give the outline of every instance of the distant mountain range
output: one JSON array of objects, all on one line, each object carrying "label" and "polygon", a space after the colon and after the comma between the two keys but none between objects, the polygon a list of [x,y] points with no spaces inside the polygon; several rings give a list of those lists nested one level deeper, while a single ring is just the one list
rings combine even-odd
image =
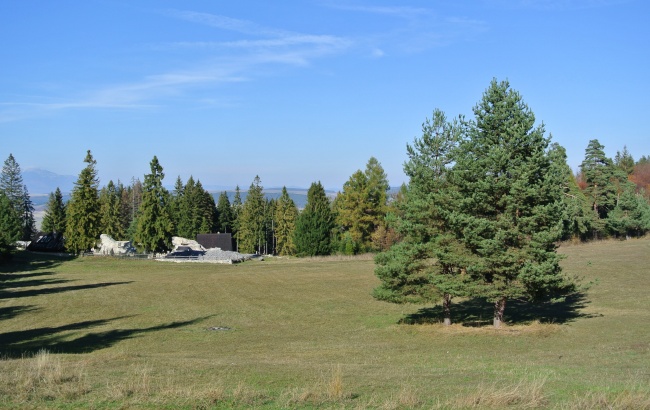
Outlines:
[{"label": "distant mountain range", "polygon": [[77,178],[76,176],[68,175],[61,175],[39,168],[30,168],[22,171],[23,182],[26,186],[30,195],[49,195],[49,193],[54,192],[58,187],[63,193],[67,193],[71,191]]},{"label": "distant mountain range", "polygon": [[[59,188],[63,194],[64,201],[67,201],[76,181],[78,177],[70,175],[60,175],[47,170],[36,168],[30,168],[22,171],[23,182],[27,187],[34,205],[40,210],[47,202],[49,194]],[[296,204],[298,208],[303,209],[307,201],[307,196],[308,188],[292,187],[288,187],[287,191]],[[204,188],[213,194],[216,203],[220,194],[225,191],[228,195],[230,202],[234,200],[235,190],[233,187],[213,185],[204,185]],[[272,188],[264,188],[264,193],[267,199],[277,199],[281,196],[282,188],[274,187]],[[326,194],[333,199],[337,192],[332,190],[326,190]],[[241,200],[245,201],[247,193],[245,190],[241,190]],[[390,192],[397,192],[400,187],[393,187]],[[169,186],[166,188],[172,191],[173,187]]]},{"label": "distant mountain range", "polygon": [[[38,168],[30,168],[22,171],[23,182],[26,186],[34,204],[39,211],[46,204],[50,193],[59,188],[63,194],[64,201],[67,201],[76,181],[78,177],[71,175],[60,175],[44,169]],[[303,209],[307,201],[307,188],[292,187],[287,189],[290,196],[299,208]],[[216,203],[221,192],[227,192],[230,202],[234,199],[235,191],[234,187],[215,185],[204,185],[204,188],[213,194]],[[265,188],[264,192],[267,199],[276,199],[280,197],[283,188]],[[245,201],[247,193],[246,190],[241,190],[241,195],[242,201]],[[332,199],[337,193],[328,189],[326,192]],[[173,186],[168,186],[167,189],[173,191]]]}]

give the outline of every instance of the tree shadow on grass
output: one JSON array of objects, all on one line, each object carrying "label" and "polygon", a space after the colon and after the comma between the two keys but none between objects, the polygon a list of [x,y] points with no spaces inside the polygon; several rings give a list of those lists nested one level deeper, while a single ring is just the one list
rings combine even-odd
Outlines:
[{"label": "tree shadow on grass", "polygon": [[0,321],[13,318],[21,314],[35,311],[41,309],[33,305],[26,305],[22,306],[12,306],[4,307],[0,308]]},{"label": "tree shadow on grass", "polygon": [[137,337],[143,334],[164,330],[185,327],[204,320],[210,317],[202,317],[191,320],[174,322],[143,328],[116,329],[94,333],[89,332],[82,336],[70,340],[75,331],[103,325],[129,316],[79,322],[57,327],[47,327],[22,331],[8,332],[0,335],[0,354],[6,358],[17,358],[32,355],[40,350],[45,349],[53,353],[82,354],[110,347],[121,341]]},{"label": "tree shadow on grass", "polygon": [[[18,278],[12,278],[11,280],[7,280],[3,281],[0,277],[0,291],[4,289],[8,289],[24,287],[34,287],[38,286],[60,284],[70,282],[70,280],[60,279],[50,279],[46,278],[23,280],[15,280],[20,279],[32,274],[28,274],[26,275],[15,275],[20,277]],[[43,272],[40,276],[48,274],[54,274],[51,272]]]},{"label": "tree shadow on grass", "polygon": [[47,254],[35,253],[27,251],[19,251],[12,255],[11,259],[0,261],[0,273],[5,274],[15,274],[21,272],[28,272],[40,270],[51,269],[61,264],[66,261],[73,259],[72,256],[53,254]]},{"label": "tree shadow on grass", "polygon": [[[556,323],[561,324],[571,322],[581,318],[589,318],[603,315],[582,313],[589,302],[584,293],[578,293],[567,297],[564,301],[556,302],[546,302],[534,303],[518,300],[512,300],[507,302],[504,318],[507,323],[514,324],[526,324],[537,320],[543,323]],[[493,304],[482,298],[474,298],[451,304],[452,322],[475,327],[491,325],[493,321]],[[415,313],[407,315],[399,320],[399,324],[418,324],[439,323],[443,321],[443,313],[442,306],[434,306],[420,309]]]},{"label": "tree shadow on grass", "polygon": [[[133,281],[123,281],[121,282],[106,282],[90,284],[70,286],[63,286],[48,288],[31,289],[27,290],[11,291],[0,290],[0,299],[18,298],[60,293],[64,292],[89,289],[102,288],[117,285],[133,283]],[[62,281],[62,283],[67,281]]]}]

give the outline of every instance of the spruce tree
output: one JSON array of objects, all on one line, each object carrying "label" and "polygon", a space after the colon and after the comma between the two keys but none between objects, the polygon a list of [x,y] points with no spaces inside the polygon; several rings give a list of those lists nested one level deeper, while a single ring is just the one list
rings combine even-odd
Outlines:
[{"label": "spruce tree", "polygon": [[20,167],[11,153],[5,161],[0,176],[0,191],[8,198],[18,215],[21,215],[22,204],[24,196],[24,186]]},{"label": "spruce tree", "polygon": [[617,152],[614,159],[614,165],[627,174],[625,175],[629,175],[634,171],[635,162],[632,156],[629,152],[625,145],[622,152],[618,151]]},{"label": "spruce tree", "polygon": [[297,219],[294,240],[296,251],[299,256],[306,256],[327,255],[331,253],[331,237],[334,226],[334,216],[332,212],[330,202],[320,181],[311,184],[307,196],[307,203],[304,210],[300,214]]},{"label": "spruce tree", "polygon": [[116,240],[124,240],[126,235],[121,218],[121,205],[122,195],[117,186],[110,180],[106,187],[102,188],[99,195],[101,219],[101,233],[105,234]]},{"label": "spruce tree", "polygon": [[123,229],[128,239],[133,241],[137,225],[137,217],[139,213],[139,208],[142,201],[142,184],[140,180],[132,177],[131,185],[120,190],[121,194],[121,206],[120,217]]},{"label": "spruce tree", "polygon": [[583,192],[579,187],[576,179],[566,161],[566,150],[556,142],[550,145],[549,154],[559,178],[563,181],[562,188],[564,209],[562,218],[563,222],[563,229],[562,240],[576,239],[585,240],[591,229],[592,224],[594,221],[594,214],[591,209],[589,201]]},{"label": "spruce tree", "polygon": [[243,206],[240,189],[238,185],[236,187],[234,196],[232,204],[232,228],[233,236],[236,241],[236,250],[239,251],[239,245],[240,237],[239,232],[241,211]]},{"label": "spruce tree", "polygon": [[23,194],[20,211],[22,230],[21,240],[26,241],[30,241],[35,235],[37,233],[36,230],[34,214],[35,209],[32,201],[28,192],[26,184],[23,189]]},{"label": "spruce tree", "polygon": [[263,247],[265,243],[265,211],[266,201],[264,197],[263,190],[259,176],[256,176],[250,186],[244,203],[238,218],[239,221],[238,234],[240,252],[247,253],[262,253]]},{"label": "spruce tree", "polygon": [[14,243],[19,240],[22,232],[20,218],[9,198],[0,190],[0,259],[5,259],[10,256],[14,248]]},{"label": "spruce tree", "polygon": [[66,207],[64,203],[62,194],[58,186],[54,193],[50,193],[48,201],[46,205],[45,214],[42,221],[41,230],[47,233],[60,233],[65,235],[66,215]]},{"label": "spruce tree", "polygon": [[297,252],[294,242],[294,234],[296,227],[296,220],[298,216],[298,210],[293,200],[289,195],[286,187],[283,187],[282,192],[276,203],[274,219],[275,223],[275,227],[276,253],[283,256],[288,255],[293,255]]},{"label": "spruce tree", "polygon": [[0,189],[10,201],[21,221],[21,235],[19,239],[26,241],[31,239],[35,232],[34,207],[28,192],[27,186],[23,184],[23,181],[20,167],[11,153],[4,163],[0,177]]},{"label": "spruce tree", "polygon": [[97,172],[95,168],[96,163],[89,149],[84,161],[87,165],[80,173],[71,194],[71,198],[67,206],[66,217],[66,248],[73,253],[78,253],[90,250],[95,246],[101,232],[101,221]]},{"label": "spruce tree", "polygon": [[156,156],[154,156],[150,164],[151,173],[145,176],[143,188],[142,199],[137,220],[137,226],[135,234],[135,239],[138,245],[142,246],[146,252],[163,252],[168,251],[171,247],[171,239],[173,232],[173,225],[169,211],[170,195],[168,191],[163,187],[162,182],[164,178],[163,168],[160,164]]},{"label": "spruce tree", "polygon": [[232,233],[233,219],[233,212],[231,204],[227,194],[224,190],[219,196],[217,203],[217,231],[224,233]]}]

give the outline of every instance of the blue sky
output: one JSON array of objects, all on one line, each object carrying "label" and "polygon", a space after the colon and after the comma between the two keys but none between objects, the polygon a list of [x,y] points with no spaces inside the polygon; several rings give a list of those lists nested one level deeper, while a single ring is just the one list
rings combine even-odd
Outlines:
[{"label": "blue sky", "polygon": [[326,188],[336,190],[373,155],[381,162],[392,186],[406,181],[401,167],[406,159],[406,145],[420,135],[421,124],[438,107],[451,118],[461,114],[469,117],[492,78],[510,81],[554,139],[565,147],[573,170],[581,163],[589,140],[598,139],[612,158],[625,144],[635,158],[650,154],[650,134],[647,123],[650,91],[650,2],[643,0],[573,0],[379,1],[359,0],[247,1],[7,0],[0,3],[0,157],[5,160],[11,152],[23,169],[38,167],[63,175],[79,175],[87,149],[92,150],[102,184],[111,179],[127,182],[148,172],[151,159],[156,154],[166,174],[165,185],[193,176],[207,186],[248,186],[257,174],[265,187],[289,186],[304,187],[319,179]]}]

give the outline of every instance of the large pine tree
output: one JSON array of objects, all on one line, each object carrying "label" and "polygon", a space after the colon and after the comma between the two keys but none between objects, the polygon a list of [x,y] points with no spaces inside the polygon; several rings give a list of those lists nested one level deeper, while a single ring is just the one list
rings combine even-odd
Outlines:
[{"label": "large pine tree", "polygon": [[301,256],[306,256],[327,255],[331,253],[331,242],[332,230],[334,226],[334,216],[332,212],[330,202],[320,181],[311,184],[307,197],[307,203],[304,210],[300,214],[297,219],[294,240],[297,254]]},{"label": "large pine tree", "polygon": [[137,245],[143,247],[146,252],[163,252],[168,251],[171,247],[171,239],[173,232],[173,223],[169,211],[170,195],[168,191],[163,187],[162,182],[164,178],[163,168],[160,164],[156,156],[154,156],[150,164],[151,173],[145,176],[143,188],[142,199],[137,220],[137,228],[135,234],[135,238]]},{"label": "large pine tree", "polygon": [[388,250],[377,255],[375,272],[382,282],[374,291],[374,296],[379,299],[397,303],[412,302],[432,302],[443,298],[444,324],[451,324],[451,302],[453,297],[468,295],[467,285],[461,275],[462,261],[458,260],[462,254],[462,245],[450,234],[448,225],[445,220],[445,214],[454,204],[449,201],[447,172],[453,161],[454,151],[457,147],[460,137],[458,123],[448,122],[442,110],[435,110],[431,120],[427,119],[422,125],[422,136],[407,146],[408,161],[404,164],[404,170],[409,179],[409,184],[402,192],[402,197],[397,201],[393,225],[404,238]]},{"label": "large pine tree", "polygon": [[72,191],[71,198],[67,206],[66,221],[66,248],[73,253],[78,253],[90,250],[95,246],[101,232],[101,220],[97,172],[95,167],[96,163],[89,149],[84,161],[88,165],[81,171]]},{"label": "large pine tree", "polygon": [[499,82],[493,80],[474,110],[475,119],[464,124],[466,134],[454,157],[455,163],[449,172],[450,188],[448,192],[455,203],[445,218],[455,237],[469,253],[468,257],[457,259],[464,261],[466,271],[473,283],[470,295],[485,297],[494,304],[494,326],[499,327],[503,320],[507,300],[516,298],[545,299],[559,296],[574,289],[574,285],[562,273],[556,248],[562,233],[563,204],[562,200],[564,180],[556,168],[548,149],[550,140],[544,136],[544,126],[535,126],[534,114],[523,101],[519,93],[511,89],[507,81]]}]

